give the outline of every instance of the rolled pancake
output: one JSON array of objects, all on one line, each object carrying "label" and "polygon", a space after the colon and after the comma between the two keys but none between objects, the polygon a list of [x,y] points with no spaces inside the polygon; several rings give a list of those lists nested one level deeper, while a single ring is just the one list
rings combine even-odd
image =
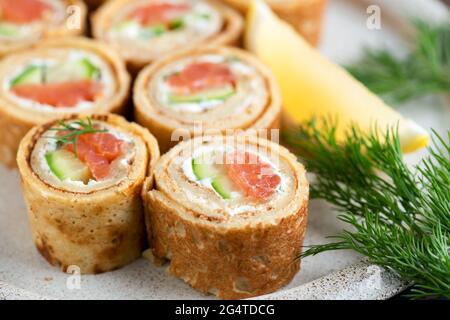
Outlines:
[{"label": "rolled pancake", "polygon": [[[83,34],[86,27],[86,19],[87,11],[86,6],[82,0],[33,0],[29,1],[19,0],[0,0],[0,11],[5,10],[4,6],[10,7],[14,2],[17,10],[21,10],[23,15],[0,13],[0,56],[16,52],[21,49],[37,44],[44,39],[54,37],[61,37],[74,36]],[[27,13],[30,9],[32,13],[33,8],[19,8],[20,5],[27,6],[33,5],[33,3],[41,3],[46,8],[40,17],[36,17],[28,22]]]},{"label": "rolled pancake", "polygon": [[[151,185],[153,167],[159,156],[159,150],[155,139],[147,130],[116,115],[93,115],[92,120],[94,125],[102,129],[107,128],[110,133],[127,142],[127,152],[111,163],[111,174],[100,181],[89,180],[88,184],[70,180],[59,181],[49,168],[49,163],[45,161],[45,152],[54,145],[55,141],[49,137],[55,134],[54,128],[60,126],[60,122],[54,122],[33,128],[22,140],[17,157],[24,195],[26,201],[33,240],[40,253],[51,265],[59,265],[64,270],[73,265],[78,266],[83,274],[104,272],[116,269],[140,257],[145,239],[145,233],[140,193],[145,178],[150,177],[147,183]],[[75,116],[64,120],[67,124],[79,118]]]},{"label": "rolled pancake", "polygon": [[[299,270],[300,264],[299,259],[307,223],[308,185],[304,168],[289,151],[279,145],[257,137],[240,135],[232,137],[216,136],[199,137],[179,144],[160,158],[155,167],[155,184],[152,190],[152,180],[148,180],[143,193],[146,210],[146,224],[153,255],[156,260],[170,260],[169,272],[182,279],[201,292],[214,294],[221,298],[230,299],[246,298],[272,292],[287,284]],[[217,182],[225,176],[198,178],[198,172],[211,172],[211,169],[196,169],[197,159],[212,152],[217,152],[221,155],[237,150],[248,152],[255,155],[275,172],[270,178],[279,177],[276,189],[272,194],[266,193],[265,199],[256,199],[240,192],[229,192],[230,197],[225,197],[227,187],[234,191],[236,180],[232,180],[218,187]],[[266,184],[254,180],[254,185],[263,190]]]},{"label": "rolled pancake", "polygon": [[[138,123],[148,128],[157,139],[162,151],[166,151],[171,147],[178,143],[180,138],[188,138],[208,132],[223,133],[228,130],[269,129],[279,129],[281,112],[281,94],[275,79],[270,70],[261,63],[252,55],[240,49],[228,47],[208,47],[187,52],[176,54],[158,61],[142,70],[135,83],[133,97],[135,108],[135,117]],[[216,97],[208,93],[195,100],[189,95],[180,98],[172,94],[173,88],[170,82],[173,76],[177,76],[180,72],[187,77],[194,73],[193,85],[202,81],[206,83],[225,80],[224,85],[213,87],[212,92],[219,92]],[[210,78],[201,78],[205,73],[213,73]],[[188,70],[199,65],[204,67],[195,70]],[[194,96],[200,95],[195,92]]]},{"label": "rolled pancake", "polygon": [[[2,131],[0,135],[0,162],[14,168],[17,150],[20,140],[33,126],[46,123],[52,120],[61,118],[74,113],[123,113],[128,100],[130,81],[124,62],[120,58],[108,45],[96,41],[83,38],[69,38],[62,39],[50,39],[43,42],[38,47],[7,57],[0,62],[0,127]],[[49,105],[34,99],[62,98],[66,99],[70,94],[63,94],[63,87],[49,87],[50,89],[38,96],[35,88],[29,85],[41,84],[42,80],[53,85],[68,82],[74,77],[80,79],[80,70],[97,70],[93,82],[101,87],[90,102],[82,99],[77,103],[69,107]],[[29,96],[19,95],[14,90],[21,87],[15,84],[20,85],[29,84],[21,88],[28,89]],[[49,78],[50,70],[56,70]],[[55,78],[52,82],[50,78]]]},{"label": "rolled pancake", "polygon": [[[108,2],[99,8],[92,18],[93,34],[95,38],[100,39],[115,46],[127,63],[130,71],[135,74],[146,65],[163,56],[182,50],[196,48],[205,44],[216,45],[232,45],[237,44],[243,29],[243,19],[235,10],[217,1],[200,0],[118,0]],[[174,8],[167,10],[167,6],[177,6]],[[159,16],[155,14],[156,9],[160,12]],[[163,20],[171,17],[173,20]]]},{"label": "rolled pancake", "polygon": [[[326,5],[326,0],[266,0],[275,13],[288,22],[313,45],[317,45],[319,41],[322,24],[322,21]],[[246,12],[250,1],[246,0],[223,0],[227,3],[244,13]]]}]

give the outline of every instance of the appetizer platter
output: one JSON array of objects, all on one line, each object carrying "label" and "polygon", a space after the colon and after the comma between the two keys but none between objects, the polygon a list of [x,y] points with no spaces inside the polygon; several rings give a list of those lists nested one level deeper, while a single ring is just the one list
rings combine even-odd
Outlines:
[{"label": "appetizer platter", "polygon": [[[27,134],[22,141],[18,153],[18,163],[34,241],[39,252],[50,264],[60,266],[64,270],[73,265],[78,266],[83,274],[107,272],[123,266],[139,257],[144,247],[144,221],[141,213],[142,201],[140,194],[145,178],[153,169],[155,163],[159,157],[159,151],[156,140],[148,131],[128,122],[119,116],[113,115],[98,116],[94,115],[86,120],[71,118],[36,127]],[[72,143],[65,143],[75,134],[80,134],[79,138]]]},{"label": "appetizer platter", "polygon": [[[81,12],[91,23],[92,39],[82,36],[84,28],[59,38],[51,36],[59,9],[51,0],[21,0],[16,3],[37,5],[35,17],[22,17],[11,1],[0,0],[0,49],[0,83],[0,299],[388,299],[412,284],[399,274],[366,260],[359,250],[339,241],[336,251],[323,250],[323,245],[355,221],[336,216],[336,209],[352,209],[353,202],[345,204],[345,184],[323,179],[332,165],[339,167],[342,154],[331,152],[340,145],[349,146],[355,161],[369,162],[356,146],[366,146],[368,156],[381,150],[375,129],[370,144],[365,145],[361,134],[371,132],[374,118],[381,128],[397,126],[396,137],[384,136],[385,152],[394,166],[415,167],[430,151],[424,148],[433,135],[447,136],[450,120],[450,102],[440,95],[413,100],[395,110],[338,66],[356,61],[367,48],[386,48],[405,55],[411,46],[411,16],[425,20],[443,8],[434,1],[411,8],[411,0],[394,6],[383,0],[376,1],[383,9],[382,28],[374,30],[367,27],[367,3],[362,0],[275,1],[205,0],[130,0],[84,1]],[[357,120],[359,127],[350,135],[341,127],[333,127],[324,141],[319,139],[328,126],[316,127],[310,116],[329,112],[331,104],[347,129]],[[41,29],[32,40],[16,36],[28,28]],[[315,155],[320,163],[332,162],[323,169],[307,157]],[[366,189],[376,188],[377,178],[371,177]],[[59,5],[74,4],[78,1],[53,1]],[[357,174],[341,167],[342,175],[348,172],[357,180]],[[278,139],[281,128],[282,145],[270,140]],[[406,152],[404,160],[394,156]],[[248,17],[241,14],[251,7]],[[446,22],[448,11],[440,17]],[[441,162],[449,161],[434,155]]]}]

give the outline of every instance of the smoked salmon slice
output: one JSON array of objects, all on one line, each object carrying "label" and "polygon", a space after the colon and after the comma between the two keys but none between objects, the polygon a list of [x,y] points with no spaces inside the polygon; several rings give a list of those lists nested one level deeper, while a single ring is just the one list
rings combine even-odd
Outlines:
[{"label": "smoked salmon slice", "polygon": [[[111,162],[118,158],[123,152],[124,142],[113,135],[109,133],[90,133],[86,134],[80,135],[76,143],[76,155],[82,162],[86,163],[95,179],[100,180],[105,178],[110,174]],[[75,152],[74,144],[69,144],[64,147],[67,151]]]},{"label": "smoked salmon slice", "polygon": [[168,80],[169,85],[184,93],[193,93],[208,89],[212,89],[229,85],[234,85],[236,80],[234,75],[228,65],[219,63],[201,62],[197,62],[189,65],[182,71],[171,76]]},{"label": "smoked salmon slice", "polygon": [[168,3],[155,3],[142,6],[136,9],[129,17],[136,19],[141,25],[150,26],[148,25],[163,24],[168,25],[171,21],[180,17],[180,15],[184,13],[190,9],[189,5],[185,3],[178,4]]},{"label": "smoked salmon slice", "polygon": [[75,81],[71,81],[60,83],[34,84],[23,84],[12,87],[11,90],[18,96],[43,104],[45,104],[56,107],[75,107],[79,102],[86,101],[94,101],[97,95],[101,90],[101,84],[97,82],[89,80],[79,80]]},{"label": "smoked salmon slice", "polygon": [[80,139],[85,142],[92,147],[95,152],[99,155],[106,158],[108,161],[112,161],[116,159],[122,152],[124,142],[118,139],[113,135],[109,133],[92,133],[88,134],[80,135]]},{"label": "smoked salmon slice", "polygon": [[51,10],[50,5],[45,2],[41,0],[0,0],[0,8],[1,20],[13,23],[22,24],[33,22],[42,19],[44,12]]},{"label": "smoked salmon slice", "polygon": [[258,156],[245,152],[235,152],[227,155],[226,162],[227,173],[229,177],[240,190],[247,196],[262,200],[268,199],[275,191],[281,181],[280,176],[275,173],[271,165],[262,161]]}]

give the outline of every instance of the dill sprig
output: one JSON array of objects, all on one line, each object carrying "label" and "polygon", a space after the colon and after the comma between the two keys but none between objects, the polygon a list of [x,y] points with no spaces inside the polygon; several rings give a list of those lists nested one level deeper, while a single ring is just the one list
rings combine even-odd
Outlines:
[{"label": "dill sprig", "polygon": [[416,298],[426,296],[450,296],[450,130],[445,139],[434,132],[433,138],[434,146],[429,148],[429,156],[413,169],[409,168],[403,160],[399,138],[395,130],[388,131],[382,140],[374,133],[366,135],[354,127],[348,131],[345,141],[341,143],[336,140],[336,126],[326,121],[318,123],[314,120],[300,126],[298,130],[286,134],[287,142],[301,155],[309,171],[315,173],[315,179],[311,186],[311,194],[313,198],[326,199],[339,213],[338,218],[351,227],[330,238],[335,242],[327,244],[310,246],[301,256],[305,257],[331,250],[352,249],[367,257],[371,262],[395,271],[403,278],[416,284],[413,294]]},{"label": "dill sprig", "polygon": [[373,92],[392,103],[401,103],[430,94],[450,93],[450,23],[438,25],[431,25],[422,21],[414,21],[417,31],[415,41],[415,46],[408,56],[403,59],[399,58],[387,49],[366,49],[363,58],[351,65],[347,66],[347,70]]},{"label": "dill sprig", "polygon": [[79,119],[74,121],[68,122],[61,120],[58,121],[59,126],[48,130],[53,131],[63,132],[65,134],[53,136],[46,137],[49,138],[56,139],[58,145],[65,145],[72,144],[74,149],[74,153],[78,158],[77,151],[77,144],[78,138],[82,135],[87,134],[108,132],[106,129],[99,129],[95,128],[90,117],[87,117],[86,120]]}]

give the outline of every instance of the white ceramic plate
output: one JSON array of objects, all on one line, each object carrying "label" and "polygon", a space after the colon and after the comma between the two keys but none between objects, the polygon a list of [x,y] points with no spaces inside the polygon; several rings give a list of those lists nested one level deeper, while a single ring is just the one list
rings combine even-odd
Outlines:
[{"label": "white ceramic plate", "polygon": [[[212,298],[203,296],[181,281],[167,275],[164,267],[157,267],[142,259],[120,270],[95,276],[81,276],[81,288],[75,289],[67,285],[73,278],[48,265],[35,249],[31,240],[25,207],[20,189],[18,174],[0,167],[0,299],[47,299],[199,299]],[[382,7],[382,30],[369,30],[366,26],[366,10],[368,5],[360,1],[330,0],[326,18],[321,50],[330,58],[340,63],[345,63],[357,58],[364,46],[379,47],[386,46],[400,53],[406,52],[409,28],[405,16],[431,17],[435,20],[448,18],[448,12],[434,0],[398,0],[394,1],[384,0],[369,1]],[[326,253],[302,260],[302,270],[288,286],[277,292],[263,297],[269,299],[380,299],[387,298],[401,291],[407,285],[390,272],[378,267],[359,262],[362,258],[350,250]],[[430,98],[404,107],[400,110],[426,128],[433,127],[442,133],[449,129],[450,117],[449,105],[440,105],[436,99]],[[326,242],[325,236],[338,233],[344,226],[336,220],[328,205],[320,201],[312,201],[310,208],[310,218],[305,245]],[[421,152],[407,158],[412,163],[416,163],[425,152]]]}]

